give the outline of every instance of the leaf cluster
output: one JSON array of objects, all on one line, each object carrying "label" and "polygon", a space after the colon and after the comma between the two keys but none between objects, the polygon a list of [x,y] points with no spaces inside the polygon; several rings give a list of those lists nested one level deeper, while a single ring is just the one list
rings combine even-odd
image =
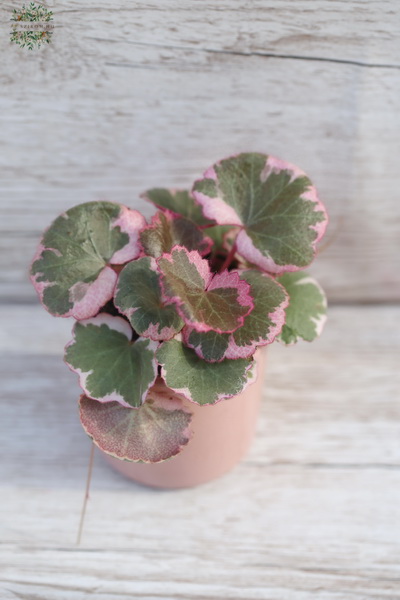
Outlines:
[{"label": "leaf cluster", "polygon": [[288,345],[301,338],[311,342],[321,331],[325,320],[326,300],[319,284],[302,270],[313,260],[317,243],[324,233],[327,219],[325,210],[310,180],[300,169],[270,156],[247,152],[212,165],[189,191],[154,188],[144,194],[144,198],[155,205],[157,211],[148,224],[139,212],[111,202],[95,202],[78,205],[57,218],[44,234],[31,267],[31,279],[45,308],[55,316],[76,318],[72,341],[66,346],[65,361],[77,375],[84,393],[80,400],[81,421],[86,431],[103,450],[114,456],[128,460],[158,462],[177,454],[190,441],[190,403],[209,405],[241,393],[255,378],[254,352],[278,339]]}]

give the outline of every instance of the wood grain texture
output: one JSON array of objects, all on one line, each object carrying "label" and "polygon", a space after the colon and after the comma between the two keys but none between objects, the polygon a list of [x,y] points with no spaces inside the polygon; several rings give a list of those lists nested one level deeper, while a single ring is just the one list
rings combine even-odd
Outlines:
[{"label": "wood grain texture", "polygon": [[[2,391],[0,490],[2,511],[0,543],[0,597],[5,600],[51,598],[57,600],[96,598],[171,600],[181,599],[290,600],[379,600],[400,598],[399,536],[400,504],[399,388],[400,312],[399,307],[333,307],[325,333],[318,342],[289,348],[274,344],[269,351],[264,400],[256,440],[246,460],[224,478],[192,490],[156,491],[133,484],[112,471],[97,454],[82,547],[74,547],[90,445],[79,424],[76,403],[78,388],[73,374],[62,364],[60,348],[69,338],[70,321],[52,318],[36,306],[9,307],[0,313],[0,344]],[[19,323],[14,334],[10,322]]]},{"label": "wood grain texture", "polygon": [[[27,266],[41,231],[61,211],[79,202],[107,198],[152,212],[137,198],[140,192],[156,185],[187,187],[214,160],[241,150],[269,151],[303,167],[315,181],[331,215],[330,245],[311,269],[327,289],[331,301],[371,302],[400,300],[400,215],[397,188],[400,84],[399,41],[400,12],[396,0],[377,1],[313,0],[245,1],[209,3],[196,0],[122,3],[62,1],[48,3],[54,10],[55,30],[51,46],[32,53],[8,43],[6,34],[1,37],[0,96],[0,292],[3,300],[31,302],[35,296],[26,278]],[[4,3],[0,10],[0,20],[6,31],[14,3]]]},{"label": "wood grain texture", "polygon": [[0,488],[0,600],[156,599],[317,600],[400,600],[400,508],[399,383],[400,308],[392,307],[333,307],[326,331],[318,343],[286,349],[276,344],[270,350],[263,405],[257,437],[248,458],[226,477],[196,489],[175,492],[153,491],[124,480],[96,456],[93,485],[81,548],[75,545],[90,445],[78,422],[76,401],[79,391],[75,378],[61,362],[61,348],[70,338],[71,321],[51,318],[38,305],[27,279],[28,264],[42,229],[61,211],[79,202],[106,198],[151,212],[137,196],[153,185],[187,186],[213,161],[233,152],[252,149],[274,153],[302,166],[315,181],[331,215],[331,243],[312,268],[334,302],[387,302],[400,300],[400,215],[397,191],[400,89],[399,10],[396,0],[205,1],[162,0],[125,3],[62,0],[46,3],[54,9],[56,28],[51,46],[31,54],[7,43],[8,22],[14,3],[6,2],[1,5],[0,128],[0,342],[2,392]]}]

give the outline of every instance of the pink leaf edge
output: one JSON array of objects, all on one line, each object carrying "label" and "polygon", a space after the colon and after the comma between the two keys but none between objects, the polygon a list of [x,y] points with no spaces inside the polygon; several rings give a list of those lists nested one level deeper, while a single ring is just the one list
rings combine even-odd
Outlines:
[{"label": "pink leaf edge", "polygon": [[[55,316],[66,318],[72,317],[78,320],[84,320],[95,316],[101,308],[113,297],[118,275],[108,264],[100,272],[96,280],[91,283],[78,282],[69,290],[69,300],[73,305],[65,314],[51,313]],[[146,224],[144,217],[138,211],[130,209],[123,205],[119,205],[121,209],[119,217],[112,222],[113,228],[119,226],[121,231],[129,235],[129,243],[112,256],[109,263],[115,265],[123,263],[136,258],[140,255],[139,235],[140,231]],[[42,306],[49,312],[47,307],[43,300],[44,292],[46,288],[56,285],[56,282],[42,281],[36,281],[42,274],[37,273],[29,277],[37,293]],[[34,262],[40,259],[44,251],[51,251],[60,257],[60,252],[53,248],[49,248],[40,243],[31,262],[30,271]],[[59,215],[67,217],[66,212]],[[50,225],[45,232],[52,226]]]},{"label": "pink leaf edge", "polygon": [[195,266],[204,282],[204,292],[226,287],[235,287],[238,291],[237,302],[248,309],[246,313],[237,317],[237,327],[231,331],[223,331],[218,329],[214,329],[204,323],[196,322],[188,322],[187,318],[181,308],[184,303],[179,296],[169,296],[166,292],[162,273],[160,279],[160,284],[163,298],[166,302],[175,304],[178,313],[185,322],[199,332],[215,331],[219,333],[230,333],[242,326],[245,318],[254,309],[254,304],[252,298],[249,293],[251,287],[246,281],[240,280],[239,274],[227,271],[213,275],[207,260],[201,258],[200,254],[196,251],[189,251],[183,246],[177,245],[172,248],[171,253],[166,253],[157,259],[157,265],[160,259],[165,259],[172,263],[174,262],[172,254],[176,251],[183,251],[188,256],[189,262]]},{"label": "pink leaf edge", "polygon": [[[252,240],[243,228],[236,240],[238,251],[244,258],[268,272],[278,274],[300,270],[309,266],[299,267],[295,265],[277,265],[271,257],[266,257],[254,246]],[[220,197],[212,198],[193,189],[193,195],[196,201],[202,206],[204,214],[208,219],[214,219],[219,225],[231,225],[244,226],[235,210]],[[318,233],[311,245],[315,256],[317,244],[325,234],[329,220],[325,206],[319,198],[315,187],[311,186],[301,197],[314,203],[314,212],[322,212],[325,220],[309,227]],[[264,182],[271,172],[277,172],[284,170],[291,172],[291,181],[300,176],[307,176],[305,172],[295,165],[268,154],[268,158],[261,176]],[[217,181],[215,166],[219,166],[223,161],[239,156],[239,154],[234,154],[219,161],[205,171],[203,177],[197,180],[210,179]]]},{"label": "pink leaf edge", "polygon": [[[77,322],[81,325],[86,326],[89,324],[100,326],[104,324],[110,328],[126,336],[129,341],[132,337],[132,329],[128,322],[121,317],[110,315],[106,313],[101,313],[94,317]],[[73,367],[64,357],[64,361],[70,370],[78,375],[79,379],[79,385],[87,397],[100,403],[117,402],[122,406],[134,410],[140,407],[133,407],[123,399],[119,393],[115,391],[100,398],[92,396],[86,386],[87,379],[93,371],[83,372],[81,369]],[[72,330],[72,340],[67,343],[64,349],[64,356],[68,348],[74,344],[76,340],[75,329],[77,324],[75,324]],[[154,373],[154,379],[149,386],[153,386],[157,376],[157,362],[154,356],[152,361]],[[151,340],[149,344],[148,349],[155,351],[159,344]],[[141,397],[142,405],[145,400],[148,390],[147,388],[143,393]],[[148,339],[140,336],[136,341],[140,341]]]},{"label": "pink leaf edge", "polygon": [[246,346],[238,346],[235,341],[233,335],[230,336],[228,346],[225,357],[229,359],[248,358],[253,355],[257,348],[260,348],[270,344],[274,341],[281,331],[286,319],[286,315],[285,310],[289,304],[289,297],[285,290],[285,299],[274,311],[268,314],[268,318],[272,321],[273,325],[269,329],[267,338],[255,340],[250,344]]},{"label": "pink leaf edge", "polygon": [[[243,224],[233,207],[229,206],[221,197],[211,198],[202,193],[192,189],[192,194],[197,203],[201,205],[204,214],[206,218],[216,221],[219,225],[230,225],[243,226]],[[203,177],[195,181],[195,184],[204,179],[211,179],[217,182],[217,176],[213,165],[205,171]],[[221,161],[219,161],[216,165],[219,165]],[[234,157],[234,155],[228,158]]]},{"label": "pink leaf edge", "polygon": [[[203,233],[203,242],[204,246],[203,250],[198,253],[202,256],[205,256],[210,253],[213,246],[213,240],[209,237],[204,234],[201,227],[196,226],[193,222],[193,226],[198,228],[199,232]],[[155,213],[157,214],[152,215],[150,223],[145,225],[141,230],[140,233],[148,230],[155,229],[159,225],[160,221],[160,217],[159,213]],[[171,210],[159,207],[162,212],[166,218],[170,221],[180,218],[182,219],[187,218]],[[139,239],[139,243],[141,250],[141,254],[146,254],[143,247]],[[151,202],[145,195],[142,195],[143,198],[147,199]],[[171,253],[173,249],[179,245],[175,245],[170,251]],[[181,247],[185,247],[183,246],[178,246]]]},{"label": "pink leaf edge", "polygon": [[[83,404],[86,399],[94,403],[97,401],[82,395],[79,400],[80,410],[80,417],[81,423],[86,433],[91,437],[93,441],[101,450],[118,459],[132,461],[140,461],[147,464],[155,464],[160,463],[180,453],[187,445],[193,436],[193,432],[190,426],[193,415],[189,409],[184,398],[176,395],[168,388],[164,384],[160,378],[159,378],[148,392],[147,397],[153,401],[156,407],[171,412],[180,411],[188,415],[187,426],[179,432],[179,440],[175,440],[168,437],[157,444],[148,444],[149,448],[141,445],[141,440],[136,436],[134,445],[135,449],[135,456],[128,455],[126,448],[125,441],[121,441],[117,435],[116,442],[113,446],[108,443],[101,440],[99,435],[96,438],[96,423],[90,419],[90,415],[87,410],[85,411]],[[103,418],[105,423],[109,422],[106,413]],[[122,411],[129,410],[124,407],[116,407]]]},{"label": "pink leaf edge", "polygon": [[[50,313],[63,318],[73,317],[78,320],[84,320],[95,316],[101,308],[113,297],[114,291],[117,281],[117,275],[111,267],[106,266],[99,274],[96,280],[90,284],[82,282],[79,282],[72,286],[69,292],[69,300],[73,305],[65,314]],[[42,306],[49,312],[49,310],[43,300],[44,293],[47,288],[54,286],[57,282],[41,281],[37,281],[41,274],[37,273],[33,275],[30,275],[30,279],[37,293]],[[59,255],[59,251],[51,248],[47,248],[40,244],[37,249],[31,264],[31,267],[35,261],[39,259],[44,251],[49,251]]]},{"label": "pink leaf edge", "polygon": [[[151,323],[147,329],[140,335],[144,338],[149,338],[154,341],[160,342],[161,341],[167,341],[173,338],[176,334],[176,330],[172,327],[164,326],[158,333],[159,323]],[[114,302],[114,303],[119,312],[124,315],[130,320],[132,316],[140,307],[133,307],[123,310]],[[151,271],[153,271],[159,275],[159,273],[156,260],[152,257],[146,257],[150,259],[150,263],[149,267]],[[118,280],[114,294],[115,299],[117,297],[120,290],[118,286],[119,280]]]},{"label": "pink leaf edge", "polygon": [[140,335],[144,338],[149,338],[154,341],[160,342],[161,341],[168,341],[172,339],[176,335],[176,331],[174,328],[165,326],[158,333],[158,324],[151,323],[150,326]]},{"label": "pink leaf edge", "polygon": [[[248,378],[241,391],[239,394],[219,394],[216,401],[203,404],[200,406],[212,406],[222,401],[233,397],[243,393],[248,387],[250,385],[255,382],[258,376],[257,368],[257,364],[254,360],[249,362],[249,364],[245,370],[245,375],[251,370],[253,374],[253,378]],[[174,388],[170,387],[175,393],[180,395],[199,407],[199,403],[194,400],[193,399],[189,388]],[[161,376],[167,387],[166,378],[166,370],[164,366],[161,366]]]},{"label": "pink leaf edge", "polygon": [[156,261],[158,265],[160,259],[164,259],[169,261],[170,263],[174,263],[173,253],[177,251],[183,251],[186,255],[190,263],[194,265],[202,278],[203,279],[205,288],[207,287],[212,277],[212,275],[208,261],[204,259],[200,256],[199,252],[195,250],[189,251],[184,246],[180,245],[175,245],[169,253],[165,253],[160,257]]},{"label": "pink leaf edge", "polygon": [[122,264],[135,259],[141,254],[141,247],[139,241],[139,236],[140,232],[146,225],[146,221],[143,215],[139,211],[131,209],[121,204],[121,212],[117,219],[112,222],[112,228],[119,227],[122,232],[128,234],[129,238],[129,242],[122,248],[116,252],[114,254],[110,260],[110,264]]},{"label": "pink leaf edge", "polygon": [[[282,285],[276,282],[285,294],[285,298],[279,306],[272,312],[268,313],[268,317],[273,323],[269,329],[267,338],[263,339],[259,338],[248,345],[242,346],[237,345],[234,338],[234,332],[229,335],[228,346],[223,356],[218,360],[207,360],[212,363],[221,362],[226,359],[234,360],[239,359],[250,358],[255,353],[257,349],[270,344],[274,341],[281,331],[286,319],[286,315],[285,310],[289,304],[289,297],[286,291]],[[184,344],[195,351],[198,356],[204,360],[204,356],[201,350],[201,346],[194,346],[189,341],[190,335],[194,329],[189,326],[185,326],[182,331],[182,339]],[[265,278],[270,275],[264,274]]]}]

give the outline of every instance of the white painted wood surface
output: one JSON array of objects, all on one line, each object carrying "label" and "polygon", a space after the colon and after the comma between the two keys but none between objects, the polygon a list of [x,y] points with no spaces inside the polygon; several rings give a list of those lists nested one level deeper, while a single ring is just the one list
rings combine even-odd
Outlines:
[{"label": "white painted wood surface", "polygon": [[[248,458],[226,477],[198,488],[174,492],[146,489],[121,478],[96,455],[92,488],[81,548],[75,545],[90,445],[80,426],[76,408],[78,387],[74,376],[62,362],[60,348],[69,338],[69,321],[52,319],[37,306],[8,307],[0,313],[0,340],[2,392],[0,491],[1,515],[0,552],[0,596],[2,600],[25,599],[80,600],[88,598],[173,600],[181,599],[292,600],[367,600],[400,599],[400,412],[399,395],[400,307],[333,307],[324,336],[316,344],[286,348],[274,343],[269,352],[264,399],[257,437]],[[11,325],[18,322],[17,337]]]},{"label": "white painted wood surface", "polygon": [[331,215],[330,244],[312,269],[327,289],[330,300],[360,302],[400,300],[400,221],[398,183],[400,68],[400,10],[397,0],[299,0],[218,1],[212,2],[171,0],[123,2],[61,0],[47,3],[54,9],[55,30],[51,46],[31,53],[8,42],[9,18],[15,3],[6,2],[1,5],[0,128],[1,203],[0,236],[0,293],[4,299],[31,301],[35,297],[26,277],[27,257],[32,255],[40,232],[59,212],[81,201],[106,198],[142,208],[138,194],[152,185],[187,186],[215,160],[233,152],[252,149],[274,153],[302,166],[315,181]]},{"label": "white painted wood surface", "polygon": [[[400,308],[387,304],[400,300],[400,218],[398,183],[400,68],[400,11],[397,0],[219,0],[215,2],[168,0],[124,2],[60,0],[46,3],[54,10],[55,33],[50,47],[31,53],[8,43],[9,18],[16,2],[3,2],[0,8],[0,362],[2,386],[2,411],[0,421],[0,600],[80,600],[85,598],[168,600],[178,599],[293,600],[400,600],[400,501],[399,384]],[[224,478],[193,490],[159,493],[125,481],[96,456],[92,491],[81,548],[74,547],[90,445],[77,420],[76,399],[79,392],[75,378],[61,362],[61,348],[69,338],[70,321],[53,319],[39,307],[27,279],[28,263],[43,228],[61,211],[78,202],[107,198],[152,212],[137,199],[140,192],[153,185],[187,186],[213,161],[233,152],[252,149],[274,153],[303,167],[315,181],[331,215],[330,242],[312,269],[328,292],[331,303],[353,303],[353,307],[333,306],[324,336],[315,344],[286,349],[276,344],[270,349],[264,401],[256,441],[247,459]]]}]

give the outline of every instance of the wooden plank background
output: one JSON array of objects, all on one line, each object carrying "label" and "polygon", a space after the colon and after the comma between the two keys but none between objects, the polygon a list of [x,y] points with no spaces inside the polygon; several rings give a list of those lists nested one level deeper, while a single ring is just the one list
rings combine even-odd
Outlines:
[{"label": "wooden plank background", "polygon": [[[400,260],[400,206],[398,189],[400,122],[400,7],[397,0],[217,0],[166,0],[131,2],[58,0],[45,3],[54,10],[55,29],[51,46],[30,52],[9,43],[9,18],[19,2],[3,2],[0,8],[0,370],[1,383],[0,452],[0,600],[85,600],[89,598],[155,600],[231,600],[400,600],[400,446],[399,442]],[[156,492],[122,479],[96,455],[92,490],[81,548],[74,546],[90,445],[80,427],[76,407],[78,385],[61,360],[63,346],[70,338],[71,320],[53,319],[39,306],[26,274],[41,231],[58,213],[79,202],[106,198],[151,212],[137,197],[149,186],[187,186],[215,160],[242,150],[268,151],[301,166],[315,182],[331,216],[331,226],[312,271],[327,290],[331,306],[326,330],[318,343],[287,348],[274,344],[268,351],[267,377],[257,437],[248,458],[226,477],[193,490]]]},{"label": "wooden plank background", "polygon": [[399,12],[396,0],[362,1],[221,1],[217,3],[172,1],[117,3],[64,1],[47,3],[55,11],[53,43],[42,50],[29,52],[8,43],[9,18],[15,3],[3,2],[0,13],[2,24],[0,82],[1,156],[0,293],[6,300],[34,301],[34,293],[26,279],[27,264],[41,231],[59,212],[79,202],[104,198],[143,208],[147,216],[152,212],[138,200],[139,193],[151,186],[187,186],[215,160],[241,150],[268,151],[300,165],[315,181],[332,218],[327,240],[331,242],[312,269],[327,289],[330,301],[351,302],[399,301],[400,297],[400,221],[398,179],[400,73]]},{"label": "wooden plank background", "polygon": [[[118,475],[96,454],[92,489],[81,548],[75,546],[90,444],[80,428],[77,412],[78,384],[61,360],[60,349],[70,337],[70,323],[64,319],[53,319],[39,307],[21,306],[0,313],[0,348],[3,391],[7,400],[2,410],[0,481],[1,526],[0,547],[0,597],[4,600],[84,600],[95,597],[110,600],[242,599],[246,600],[400,600],[400,486],[399,401],[400,307],[332,307],[328,327],[319,342],[287,348],[275,343],[268,352],[264,397],[257,437],[248,457],[227,476],[198,488],[174,491],[154,491],[134,484]],[[12,323],[18,323],[17,336]]]}]

